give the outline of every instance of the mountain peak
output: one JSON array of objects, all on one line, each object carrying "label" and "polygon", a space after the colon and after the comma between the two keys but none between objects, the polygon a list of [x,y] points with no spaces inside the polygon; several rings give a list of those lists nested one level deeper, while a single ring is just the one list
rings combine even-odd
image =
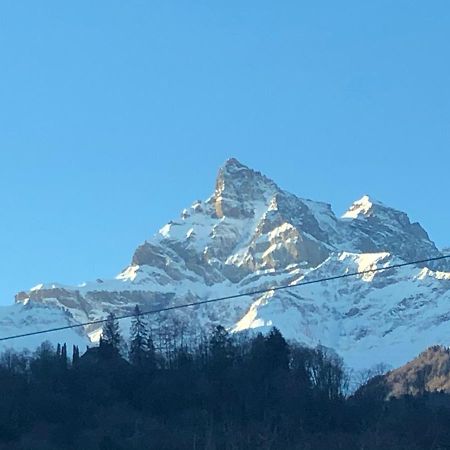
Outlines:
[{"label": "mountain peak", "polygon": [[[407,261],[417,260],[435,257],[441,254],[420,224],[416,222],[412,223],[405,212],[388,206],[366,195],[354,202],[351,206],[341,217],[345,220],[349,220],[349,225],[354,235],[357,229],[360,236],[356,239],[358,250],[366,253],[384,251],[397,255]],[[430,264],[433,269],[440,270],[448,267],[442,263]]]},{"label": "mountain peak", "polygon": [[249,168],[240,162],[240,161],[233,157],[232,157],[228,159],[227,159],[222,167],[224,170],[231,171],[238,169],[249,169]]},{"label": "mountain peak", "polygon": [[220,218],[225,216],[237,218],[246,218],[253,217],[255,204],[259,202],[267,202],[268,198],[280,190],[274,182],[257,171],[253,170],[241,163],[236,158],[229,158],[219,171],[216,181],[216,185],[215,192],[212,198],[215,208],[217,216]]}]

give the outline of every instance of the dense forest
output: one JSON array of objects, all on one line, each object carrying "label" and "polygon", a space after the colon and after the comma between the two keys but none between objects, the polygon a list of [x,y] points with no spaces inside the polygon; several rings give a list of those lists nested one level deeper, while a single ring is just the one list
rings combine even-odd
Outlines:
[{"label": "dense forest", "polygon": [[23,450],[71,449],[128,450],[154,449],[161,450],[252,450],[256,449],[297,450],[450,449],[450,398],[445,394],[423,393],[419,396],[404,396],[387,400],[384,383],[370,381],[352,395],[348,395],[348,377],[340,359],[321,348],[311,349],[287,342],[276,328],[266,335],[231,335],[219,325],[208,333],[186,339],[182,333],[163,338],[150,329],[137,309],[128,342],[123,341],[115,316],[109,315],[99,346],[80,354],[79,348],[70,348],[70,359],[66,344],[53,347],[46,341],[32,355],[7,351],[0,357],[0,449]]}]

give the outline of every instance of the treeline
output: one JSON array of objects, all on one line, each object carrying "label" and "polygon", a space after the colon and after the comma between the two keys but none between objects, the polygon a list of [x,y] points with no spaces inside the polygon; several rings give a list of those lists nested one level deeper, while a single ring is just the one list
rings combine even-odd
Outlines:
[{"label": "treeline", "polygon": [[154,449],[161,450],[240,450],[269,449],[277,450],[390,449],[450,449],[450,402],[445,395],[425,395],[419,398],[407,397],[386,402],[384,388],[379,382],[376,389],[363,389],[350,398],[345,396],[348,379],[341,361],[321,348],[311,349],[288,343],[276,328],[266,335],[230,335],[223,327],[217,326],[208,334],[188,339],[161,339],[153,334],[137,309],[128,341],[124,341],[113,314],[108,317],[99,346],[82,353],[75,347],[70,358],[65,343],[54,348],[46,341],[32,355],[4,352],[0,359],[0,448],[15,450],[73,449],[128,450]]}]

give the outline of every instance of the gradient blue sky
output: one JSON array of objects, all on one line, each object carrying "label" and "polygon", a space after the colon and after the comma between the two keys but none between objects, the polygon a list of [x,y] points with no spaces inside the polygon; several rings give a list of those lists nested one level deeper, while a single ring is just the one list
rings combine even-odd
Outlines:
[{"label": "gradient blue sky", "polygon": [[126,1],[2,1],[0,7],[0,183],[1,198],[0,261],[0,303],[11,303],[15,292],[46,280],[70,283],[114,275],[128,263],[135,247],[195,200],[210,195],[218,168],[230,155],[268,175],[284,188],[304,197],[331,202],[336,213],[342,213],[352,201],[367,193],[410,214],[411,219],[420,221],[439,246],[450,245],[449,175],[450,171],[450,2],[386,1]]}]

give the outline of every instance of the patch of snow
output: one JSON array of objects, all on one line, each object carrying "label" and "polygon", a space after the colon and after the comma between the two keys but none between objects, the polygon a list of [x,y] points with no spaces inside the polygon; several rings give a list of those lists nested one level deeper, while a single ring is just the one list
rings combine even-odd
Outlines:
[{"label": "patch of snow", "polygon": [[135,281],[139,271],[140,267],[139,265],[131,265],[118,275],[117,275],[116,279],[124,281],[131,282]]},{"label": "patch of snow", "polygon": [[162,227],[159,231],[159,232],[163,237],[168,238],[170,237],[171,224],[166,224],[166,225]]},{"label": "patch of snow", "polygon": [[342,216],[342,218],[349,219],[357,219],[361,215],[365,215],[371,210],[373,206],[373,202],[367,194],[360,199],[354,202],[350,208]]},{"label": "patch of snow", "polygon": [[34,292],[40,290],[44,288],[44,284],[40,283],[42,284],[39,284],[30,289],[30,291]]}]

